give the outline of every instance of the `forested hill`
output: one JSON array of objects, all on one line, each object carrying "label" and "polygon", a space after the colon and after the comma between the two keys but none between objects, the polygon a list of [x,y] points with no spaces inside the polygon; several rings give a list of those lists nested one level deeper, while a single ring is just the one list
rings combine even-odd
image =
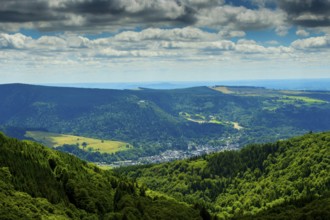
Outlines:
[{"label": "forested hill", "polygon": [[149,197],[146,193],[146,188],[115,174],[110,171],[104,171],[73,156],[55,151],[32,142],[18,140],[6,137],[0,133],[0,219],[7,220],[28,219],[83,219],[87,220],[134,219],[202,219],[202,215],[209,214],[201,207],[193,208],[181,203],[161,197]]},{"label": "forested hill", "polygon": [[141,142],[165,140],[172,140],[183,136],[189,138],[213,137],[224,132],[224,126],[219,124],[200,124],[187,120],[179,115],[180,108],[192,108],[195,101],[199,106],[197,98],[201,99],[206,96],[215,95],[220,98],[221,94],[206,87],[180,90],[151,90],[147,89],[137,90],[121,90],[87,89],[53,87],[37,86],[18,84],[0,86],[0,123],[3,127],[28,129],[41,130],[45,130],[60,133],[67,133],[99,138],[106,139],[114,139],[132,142],[136,141]]},{"label": "forested hill", "polygon": [[233,218],[238,219],[330,219],[330,132],[315,134],[307,134],[303,136],[267,144],[256,144],[248,146],[239,151],[231,151],[213,154],[193,159],[162,164],[137,167],[119,168],[117,172],[135,179],[140,183],[144,183],[152,189],[172,196],[180,201],[184,201],[192,204],[197,203],[201,204],[217,215],[221,219]]},{"label": "forested hill", "polygon": [[0,219],[330,219],[330,132],[317,134],[309,134],[284,141],[260,145],[251,145],[239,151],[225,152],[187,160],[142,167],[128,167],[115,171],[106,171],[85,162],[71,155],[55,151],[33,142],[13,139],[0,134]]},{"label": "forested hill", "polygon": [[310,131],[323,131],[330,130],[330,92],[314,91],[301,91],[269,90],[257,87],[227,87],[221,86],[166,90],[142,89],[134,90],[87,89],[37,86],[20,84],[0,85],[0,129],[10,136],[24,139],[25,131],[45,131],[63,134],[70,134],[101,139],[119,140],[131,144],[132,148],[106,158],[93,154],[98,152],[88,152],[88,157],[82,152],[78,153],[84,158],[90,158],[94,161],[107,161],[131,159],[151,155],[155,155],[167,150],[188,150],[188,146],[223,146],[234,144],[258,143],[277,140],[306,133]]}]

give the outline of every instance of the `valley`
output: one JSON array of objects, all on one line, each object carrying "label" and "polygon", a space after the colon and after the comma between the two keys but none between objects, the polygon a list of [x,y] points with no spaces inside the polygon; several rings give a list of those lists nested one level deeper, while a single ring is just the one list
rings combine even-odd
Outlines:
[{"label": "valley", "polygon": [[[226,149],[237,149],[251,143],[265,143],[304,134],[311,131],[316,132],[330,130],[330,91],[303,91],[275,90],[258,87],[233,87],[225,86],[199,87],[180,89],[160,90],[139,88],[138,90],[87,89],[39,86],[20,84],[0,85],[0,129],[8,135],[21,139],[28,138],[65,152],[71,153],[81,158],[92,162],[106,164],[120,164],[124,161],[130,161],[134,164],[143,164],[147,162],[162,162],[194,156]],[[196,150],[188,146],[198,146],[201,150]]]},{"label": "valley", "polygon": [[180,160],[192,158],[201,156],[217,152],[239,150],[239,145],[230,142],[234,142],[230,139],[226,141],[226,145],[221,146],[199,145],[189,145],[187,150],[183,151],[184,150],[167,150],[156,155],[151,156],[141,157],[136,160],[131,160],[117,161],[110,164],[104,163],[95,163],[102,166],[108,166],[114,168],[125,166],[132,166],[139,165],[152,164],[170,162],[176,160]]},{"label": "valley", "polygon": [[[261,219],[272,214],[272,219],[292,219],[328,217],[330,181],[329,176],[329,139],[330,121],[330,91],[304,91],[270,90],[254,87],[202,87],[173,90],[109,90],[61,88],[14,84],[0,86],[0,128],[6,134],[24,141],[0,135],[0,200],[0,218],[16,219],[23,215],[25,219],[33,219],[42,217],[60,219],[169,219],[227,219]],[[14,211],[16,206],[25,207]]]}]

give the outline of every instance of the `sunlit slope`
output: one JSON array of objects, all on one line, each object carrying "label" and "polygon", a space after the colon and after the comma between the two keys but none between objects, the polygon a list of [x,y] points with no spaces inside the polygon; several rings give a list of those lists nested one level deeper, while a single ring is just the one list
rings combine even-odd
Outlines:
[{"label": "sunlit slope", "polygon": [[113,153],[119,151],[127,150],[133,147],[127,143],[118,141],[104,140],[79,136],[70,135],[54,133],[49,132],[37,131],[27,131],[25,136],[33,139],[49,147],[59,147],[65,145],[78,145],[81,149],[88,150],[97,151],[103,153]]}]

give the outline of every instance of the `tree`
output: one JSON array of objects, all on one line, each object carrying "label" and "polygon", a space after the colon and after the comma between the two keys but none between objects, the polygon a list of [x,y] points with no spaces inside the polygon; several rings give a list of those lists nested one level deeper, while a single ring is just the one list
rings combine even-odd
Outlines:
[{"label": "tree", "polygon": [[84,142],[81,144],[83,148],[84,150],[86,148],[88,144],[85,142]]}]

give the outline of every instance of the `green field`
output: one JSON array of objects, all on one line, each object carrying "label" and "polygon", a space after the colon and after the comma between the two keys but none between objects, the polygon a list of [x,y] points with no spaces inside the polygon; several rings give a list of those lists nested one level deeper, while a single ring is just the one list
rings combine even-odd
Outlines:
[{"label": "green field", "polygon": [[25,136],[33,139],[49,147],[58,147],[62,146],[66,144],[71,145],[79,145],[79,148],[86,150],[98,151],[102,153],[114,153],[120,151],[126,150],[133,147],[127,143],[118,141],[106,140],[71,135],[61,134],[48,132],[38,131],[27,131]]},{"label": "green field", "polygon": [[208,117],[201,114],[190,114],[186,112],[180,112],[179,115],[180,116],[186,119],[186,120],[201,124],[206,123],[215,124],[219,124],[233,126],[234,129],[239,130],[243,129],[243,127],[239,125],[239,123],[238,122],[224,121],[219,121],[216,117],[212,116],[208,116]]},{"label": "green field", "polygon": [[301,95],[306,95],[310,94],[310,93],[303,91],[278,90],[274,90],[262,88],[254,87],[229,87],[221,86],[219,87],[211,87],[211,89],[221,92],[225,94],[229,94],[243,96],[259,96],[266,97],[272,99],[277,99],[278,102],[289,104],[295,104],[296,102],[300,102],[303,104],[325,104],[329,102],[319,99],[311,98],[307,96],[303,96]]},{"label": "green field", "polygon": [[218,86],[220,87],[211,87],[211,89],[213,89],[217,91],[221,92],[225,94],[233,94],[236,92],[231,91],[228,87],[222,86]]},{"label": "green field", "polygon": [[298,96],[283,96],[281,100],[278,101],[287,102],[293,102],[298,101],[303,102],[309,104],[324,104],[328,102],[323,100],[311,98],[310,97]]}]

